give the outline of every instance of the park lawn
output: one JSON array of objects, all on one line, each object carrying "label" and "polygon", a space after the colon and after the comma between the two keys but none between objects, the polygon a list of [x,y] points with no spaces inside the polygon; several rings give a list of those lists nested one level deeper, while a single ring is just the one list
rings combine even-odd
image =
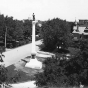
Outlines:
[{"label": "park lawn", "polygon": [[8,73],[8,77],[9,79],[17,75],[18,73],[20,75],[19,80],[18,79],[17,83],[20,82],[24,82],[32,80],[36,79],[35,78],[35,76],[33,76],[39,72],[40,72],[44,71],[42,69],[40,70],[29,68],[25,67],[25,65],[26,63],[22,61],[20,61],[15,64],[11,65],[7,67]]},{"label": "park lawn", "polygon": [[[12,77],[16,77],[17,73],[18,74],[20,75],[19,80],[18,79],[16,83],[21,82],[22,82],[31,80],[35,77],[27,75],[26,73],[20,70],[16,71],[18,70],[15,70],[15,66],[13,65],[12,65],[8,67],[7,66],[8,71],[7,75],[8,73],[8,78],[11,79]],[[14,82],[10,81],[8,82],[12,83]]]},{"label": "park lawn", "polygon": [[77,55],[75,54],[79,53],[80,49],[71,47],[68,47],[68,49],[71,55]]}]

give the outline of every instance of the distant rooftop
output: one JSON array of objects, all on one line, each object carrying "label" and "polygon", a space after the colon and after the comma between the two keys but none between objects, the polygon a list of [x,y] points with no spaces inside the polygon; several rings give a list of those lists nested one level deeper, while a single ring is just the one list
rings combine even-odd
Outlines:
[{"label": "distant rooftop", "polygon": [[83,25],[88,26],[88,20],[79,20],[78,25]]}]

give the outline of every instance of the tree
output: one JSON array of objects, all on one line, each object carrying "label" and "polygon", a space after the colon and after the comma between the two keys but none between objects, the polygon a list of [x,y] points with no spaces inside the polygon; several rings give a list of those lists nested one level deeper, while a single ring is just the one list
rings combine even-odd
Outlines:
[{"label": "tree", "polygon": [[87,44],[88,42],[86,41],[82,41],[80,44],[80,52],[76,55],[67,60],[66,59],[60,60],[60,56],[58,53],[57,57],[53,58],[48,58],[42,63],[45,64],[44,72],[42,73],[37,74],[36,77],[36,84],[39,86],[51,86],[51,85],[55,87],[55,86],[59,87],[62,86],[66,87],[64,86],[79,86],[81,81],[82,85],[87,86],[88,86],[88,47],[87,49],[88,44]]},{"label": "tree", "polygon": [[[7,36],[6,37],[8,42],[8,40],[12,41],[14,39],[13,34],[14,31],[15,29],[16,24],[14,19],[13,21],[13,17],[9,17],[7,16],[3,19],[5,19],[5,32],[7,32]],[[7,31],[6,29],[7,27]]]},{"label": "tree", "polygon": [[68,85],[67,81],[68,83],[68,77],[64,74],[66,74],[65,70],[62,65],[61,67],[60,64],[60,58],[54,58],[50,59],[52,58],[47,58],[47,60],[45,60],[43,64],[45,64],[44,72],[42,73],[40,73],[35,76],[36,78],[36,85],[39,86],[51,86],[49,87],[53,86],[56,87],[60,87],[67,86]]},{"label": "tree", "polygon": [[69,30],[70,28],[69,23],[63,20],[57,18],[55,19],[46,21],[42,26],[41,33],[45,47],[46,49],[50,50],[54,50],[55,49],[58,42],[60,42],[60,40],[61,40],[65,41],[66,45],[68,45],[67,40],[69,39],[68,34],[69,36]]},{"label": "tree", "polygon": [[2,84],[2,83],[7,81],[7,72],[8,72],[6,68],[4,66],[0,65],[0,84]]},{"label": "tree", "polygon": [[5,24],[4,21],[5,23],[4,15],[0,15],[0,38],[4,39],[5,31]]},{"label": "tree", "polygon": [[28,37],[31,37],[32,31],[32,21],[30,20],[24,20],[23,27],[24,25],[23,36],[24,34],[24,39],[28,39]]},{"label": "tree", "polygon": [[20,41],[18,40],[23,40],[24,37],[23,32],[24,26],[23,28],[23,23],[21,21],[17,21],[16,19],[15,24],[16,24],[15,29],[13,32],[13,37],[14,39]]}]

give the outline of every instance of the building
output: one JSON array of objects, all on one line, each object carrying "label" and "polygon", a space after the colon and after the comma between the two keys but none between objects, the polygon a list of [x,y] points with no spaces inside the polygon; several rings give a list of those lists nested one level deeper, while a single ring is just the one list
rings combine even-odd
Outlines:
[{"label": "building", "polygon": [[88,38],[88,20],[79,20],[79,22],[75,21],[75,26],[73,28],[73,32],[72,33],[74,34],[75,38],[82,38],[83,37]]}]

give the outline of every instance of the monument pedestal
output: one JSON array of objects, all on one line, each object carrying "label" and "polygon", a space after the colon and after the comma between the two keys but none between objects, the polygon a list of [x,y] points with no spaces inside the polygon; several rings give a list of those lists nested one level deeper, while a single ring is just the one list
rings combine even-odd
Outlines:
[{"label": "monument pedestal", "polygon": [[26,63],[25,67],[36,69],[42,69],[42,62],[38,61],[36,57],[36,54],[32,54],[32,55],[29,62],[27,63]]},{"label": "monument pedestal", "polygon": [[42,62],[38,61],[36,57],[35,59],[29,59],[31,60],[27,63],[26,63],[25,67],[36,69],[42,69]]}]

